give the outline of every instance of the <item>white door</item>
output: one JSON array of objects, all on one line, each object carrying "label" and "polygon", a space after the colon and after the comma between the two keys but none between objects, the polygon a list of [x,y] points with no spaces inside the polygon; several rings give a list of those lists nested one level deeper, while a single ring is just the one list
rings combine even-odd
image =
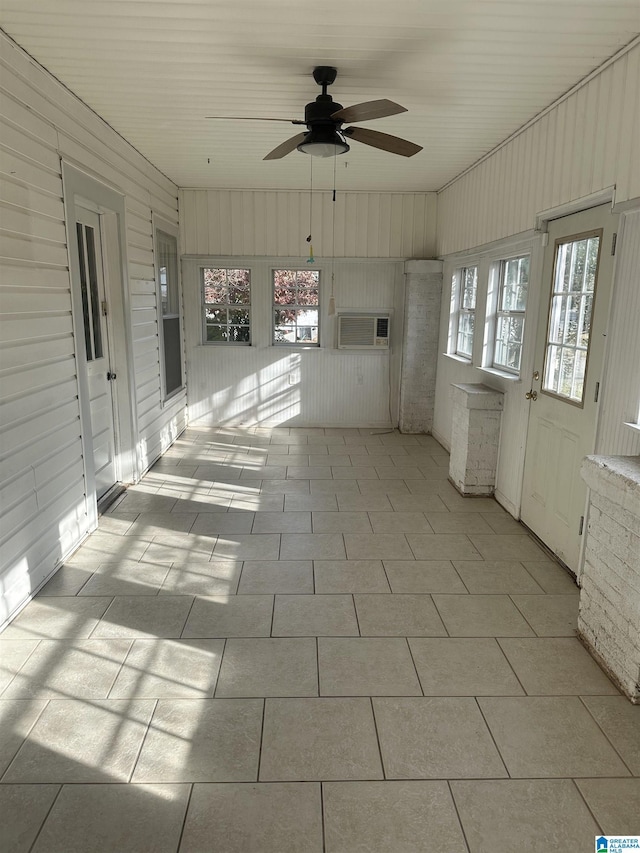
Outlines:
[{"label": "white door", "polygon": [[112,385],[116,378],[111,369],[104,279],[102,245],[99,214],[76,205],[76,225],[79,256],[80,280],[86,352],[96,495],[98,500],[116,483],[114,412]]},{"label": "white door", "polygon": [[549,241],[544,254],[543,275],[533,376],[528,394],[530,405],[521,515],[523,522],[576,574],[578,568],[586,489],[580,477],[580,460],[594,450],[597,412],[613,271],[612,243],[617,217],[611,216],[609,204],[549,222]]}]

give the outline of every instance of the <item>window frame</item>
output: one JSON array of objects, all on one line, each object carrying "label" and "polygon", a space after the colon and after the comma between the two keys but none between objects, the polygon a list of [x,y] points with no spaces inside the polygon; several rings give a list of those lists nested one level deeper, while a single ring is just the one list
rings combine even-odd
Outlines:
[{"label": "window frame", "polygon": [[[452,337],[452,355],[469,363],[473,363],[473,350],[475,342],[476,326],[476,316],[478,303],[479,283],[479,273],[480,267],[479,262],[459,267],[455,270],[454,277],[455,299],[455,326]],[[469,353],[459,350],[461,320],[462,316],[473,317],[473,331],[471,335],[471,344]],[[473,308],[465,308],[463,304],[464,284],[466,273],[471,270],[475,270],[474,304]]]},{"label": "window frame", "polygon": [[[271,345],[275,347],[320,349],[321,345],[321,331],[322,277],[320,269],[310,269],[298,266],[285,266],[277,267],[273,266],[270,272],[271,331]],[[315,306],[301,304],[297,302],[287,305],[283,305],[275,302],[275,272],[297,273],[301,272],[317,274],[317,284],[318,300]],[[303,312],[310,308],[315,309],[317,316],[317,322],[315,326],[317,330],[317,341],[276,341],[276,331],[275,312],[278,310],[287,309],[297,312]],[[297,331],[298,325],[296,320],[295,327]],[[300,289],[296,286],[296,293]]]},{"label": "window frame", "polygon": [[[201,343],[205,346],[234,346],[249,347],[253,346],[253,306],[252,269],[247,266],[229,266],[225,264],[216,266],[215,263],[199,264],[201,331]],[[204,274],[205,270],[225,270],[227,274],[231,271],[240,271],[248,273],[249,289],[249,302],[245,307],[249,316],[249,337],[248,341],[230,340],[207,340],[207,321],[206,310],[217,306],[227,311],[239,306],[228,302],[224,303],[206,302],[205,297],[205,279]],[[229,324],[227,312],[227,329],[235,326],[239,328],[243,327],[236,324]]]},{"label": "window frame", "polygon": [[[519,378],[522,368],[522,358],[524,347],[524,340],[527,308],[531,281],[531,251],[513,254],[499,259],[493,263],[489,276],[489,289],[494,288],[493,304],[488,315],[490,322],[490,358],[485,368],[514,377]],[[522,319],[522,335],[519,344],[520,350],[519,367],[516,369],[496,361],[496,354],[498,346],[498,337],[499,321],[501,317],[517,317]],[[528,272],[525,305],[524,310],[505,310],[501,308],[507,264],[513,261],[522,261],[527,259],[529,268]]]},{"label": "window frame", "polygon": [[[180,271],[179,233],[176,225],[154,214],[152,218],[154,258],[154,267],[156,283],[156,300],[160,371],[161,393],[161,404],[163,405],[185,390],[186,383],[186,377],[184,353],[184,340],[182,292],[182,285]],[[168,302],[170,310],[165,314],[162,291],[159,238],[159,233],[164,235],[175,242],[175,280],[173,286],[173,292]],[[167,385],[166,342],[165,320],[173,321],[178,328],[178,338],[177,345],[179,354],[180,376],[180,384],[168,392]],[[172,287],[168,281],[167,288]]]}]

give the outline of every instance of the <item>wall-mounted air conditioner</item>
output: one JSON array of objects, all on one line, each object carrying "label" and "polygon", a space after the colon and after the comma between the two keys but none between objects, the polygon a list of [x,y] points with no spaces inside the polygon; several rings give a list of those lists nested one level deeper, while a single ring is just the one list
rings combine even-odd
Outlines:
[{"label": "wall-mounted air conditioner", "polygon": [[390,319],[388,315],[346,314],[338,314],[338,349],[389,349]]}]

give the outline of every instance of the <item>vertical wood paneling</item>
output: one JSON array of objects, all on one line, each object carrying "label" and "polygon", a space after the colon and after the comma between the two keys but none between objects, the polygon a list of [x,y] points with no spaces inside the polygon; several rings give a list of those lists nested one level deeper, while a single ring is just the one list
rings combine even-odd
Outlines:
[{"label": "vertical wood paneling", "polygon": [[[538,213],[615,185],[617,203],[640,197],[640,170],[637,144],[640,95],[640,45],[636,44],[598,74],[588,80],[518,134],[442,190],[438,196],[438,256],[451,254],[510,236],[533,227]],[[524,182],[530,182],[534,192],[521,191]]]},{"label": "vertical wood paneling", "polygon": [[[304,191],[283,191],[180,190],[181,242],[186,255],[262,256],[287,257],[305,255],[308,247],[305,242],[309,227],[309,193]],[[437,198],[435,193],[338,193],[335,204],[335,257],[360,257],[431,258],[435,253]],[[312,229],[314,252],[319,258],[333,255],[332,239],[334,208],[331,191],[314,191]]]},{"label": "vertical wood paneling", "polygon": [[622,230],[623,235],[617,264],[612,309],[610,320],[605,372],[602,385],[601,415],[598,433],[597,453],[608,455],[640,455],[640,433],[629,429],[624,423],[640,421],[640,210],[625,215]]},{"label": "vertical wood paneling", "polygon": [[[86,534],[88,527],[83,466],[75,345],[71,321],[72,308],[60,162],[61,154],[125,195],[127,256],[130,273],[147,280],[144,329],[156,329],[155,348],[157,354],[157,333],[151,216],[152,210],[177,223],[177,188],[73,95],[0,33],[0,62],[3,92],[0,101],[3,150],[0,201],[5,236],[2,243],[0,305],[4,320],[0,352],[0,489],[8,486],[12,496],[11,507],[21,507],[15,520],[0,537],[0,624],[18,608]],[[147,422],[140,430],[140,443],[147,447],[148,463],[158,454],[167,425],[184,414],[185,395],[162,410],[158,394],[145,393]],[[150,362],[144,352],[140,364],[133,365],[138,387],[146,389],[159,384],[158,358]],[[134,283],[128,296],[136,297]]]}]

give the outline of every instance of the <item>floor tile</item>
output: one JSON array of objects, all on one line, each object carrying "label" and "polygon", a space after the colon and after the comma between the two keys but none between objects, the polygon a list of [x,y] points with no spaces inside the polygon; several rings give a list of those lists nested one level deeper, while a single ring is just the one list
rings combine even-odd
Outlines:
[{"label": "floor tile", "polygon": [[370,699],[362,698],[316,698],[312,699],[266,699],[260,773],[260,781],[383,779],[380,758]]},{"label": "floor tile", "polygon": [[111,597],[61,597],[37,597],[28,604],[2,633],[2,640],[17,639],[35,639],[88,638],[111,602]]},{"label": "floor tile", "polygon": [[447,632],[429,595],[402,594],[387,595],[359,594],[354,596],[361,636],[444,636]]},{"label": "floor tile", "polygon": [[445,488],[438,492],[447,508],[452,512],[475,512],[486,513],[493,512],[500,513],[504,512],[501,506],[492,498],[479,497],[469,496],[465,497],[459,494],[455,488],[448,483],[444,483]]},{"label": "floor tile", "polygon": [[508,596],[502,595],[445,595],[435,594],[433,598],[440,615],[450,635],[460,637],[522,637],[535,636],[531,628]]},{"label": "floor tile", "polygon": [[3,699],[95,699],[106,698],[131,647],[131,640],[43,640],[21,669],[3,695]]},{"label": "floor tile", "polygon": [[239,561],[234,561],[194,559],[177,565],[170,569],[159,592],[159,596],[168,595],[197,595],[206,596],[234,594],[237,590],[243,563]]},{"label": "floor tile", "polygon": [[105,853],[110,850],[128,853],[174,853],[179,842],[190,791],[189,785],[96,785],[64,785],[33,849],[34,853]]},{"label": "floor tile", "polygon": [[237,511],[235,512],[229,511],[225,513],[203,513],[197,516],[191,531],[194,534],[232,534],[237,533],[242,534],[251,533],[254,519],[254,513]]},{"label": "floor tile", "polygon": [[323,512],[317,511],[312,513],[313,521],[313,529],[314,533],[372,533],[372,527],[370,523],[368,514],[365,512],[345,511],[335,512]]},{"label": "floor tile", "polygon": [[41,783],[83,783],[128,781],[153,711],[154,700],[102,700],[89,703],[85,700],[59,700],[48,703],[2,779],[6,782]]},{"label": "floor tile", "polygon": [[357,482],[350,480],[340,480],[332,479],[330,480],[318,480],[310,481],[310,491],[311,495],[344,495],[348,494],[354,495],[360,495],[360,490]]},{"label": "floor tile", "polygon": [[5,640],[0,636],[0,694],[12,681],[16,673],[18,672],[38,646],[38,640]]},{"label": "floor tile", "polygon": [[223,534],[218,536],[213,552],[213,559],[250,560],[264,559],[269,560],[277,560],[280,556],[280,534]]},{"label": "floor tile", "polygon": [[60,789],[58,785],[43,785],[0,785],[0,812],[2,819],[1,842],[6,853],[25,853],[29,851]]},{"label": "floor tile", "polygon": [[245,561],[238,589],[238,594],[310,594],[314,593],[313,562],[309,560],[289,561]]},{"label": "floor tile", "polygon": [[571,638],[526,638],[522,639],[500,639],[500,645],[528,695],[571,695],[604,694],[619,695],[617,689],[577,639]]},{"label": "floor tile", "polygon": [[92,638],[108,639],[122,637],[140,638],[145,637],[179,637],[181,633],[193,602],[193,597],[185,595],[163,596],[154,596],[116,597],[93,632]]},{"label": "floor tile", "polygon": [[629,772],[585,708],[577,697],[511,697],[505,698],[479,698],[478,702],[511,776],[515,778],[538,777],[573,777],[628,776]]},{"label": "floor tile", "polygon": [[156,537],[155,541],[149,544],[147,550],[143,556],[141,562],[159,563],[171,565],[185,565],[194,560],[207,560],[211,558],[216,539],[216,535],[204,536],[197,536],[192,534],[180,541],[177,537],[171,537],[171,542],[168,536]]},{"label": "floor tile", "polygon": [[605,835],[637,835],[639,827],[640,801],[640,778],[632,779],[586,779],[576,780],[576,784],[583,796]]},{"label": "floor tile", "polygon": [[227,641],[216,693],[216,697],[279,697],[300,696],[305,697],[318,695],[318,675],[316,639],[303,637],[292,639],[231,639]]},{"label": "floor tile", "polygon": [[155,595],[163,584],[169,570],[169,565],[161,563],[133,562],[129,564],[125,562],[112,564],[105,562],[99,566],[87,581],[79,592],[78,596],[114,596]]},{"label": "floor tile", "polygon": [[186,640],[164,639],[136,639],[108,696],[113,699],[138,698],[204,698],[213,696],[224,646],[224,640],[198,639]]},{"label": "floor tile", "polygon": [[282,534],[282,542],[280,550],[280,559],[284,560],[327,559],[345,559],[345,548],[342,535],[338,533],[312,533],[310,534]]},{"label": "floor tile", "polygon": [[260,512],[282,512],[284,505],[284,495],[247,495],[234,494],[230,503],[229,510],[233,512],[237,511]]},{"label": "floor tile", "polygon": [[413,559],[413,553],[408,544],[404,534],[356,534],[352,533],[344,535],[347,558],[351,560],[366,559]]},{"label": "floor tile", "polygon": [[318,640],[318,660],[320,683],[320,694],[324,696],[422,696],[420,686],[406,640],[398,638],[346,638],[322,637]]},{"label": "floor tile", "polygon": [[341,512],[366,512],[370,511],[385,512],[392,512],[393,508],[389,498],[386,494],[337,494],[337,500],[338,506]]},{"label": "floor tile", "polygon": [[[284,479],[282,480],[266,480],[261,483],[261,494],[298,495],[310,493],[310,480],[288,480]],[[322,483],[325,481],[312,481],[315,483]]]},{"label": "floor tile", "polygon": [[566,595],[552,595],[548,594],[543,596],[521,595],[513,595],[512,599],[534,630],[537,635],[550,637],[569,636],[573,637],[577,634],[578,598]]},{"label": "floor tile", "polygon": [[422,512],[370,512],[369,517],[373,530],[377,534],[400,533],[432,533],[432,529]]},{"label": "floor tile", "polygon": [[[391,496],[400,495],[406,495],[410,494],[408,485],[403,479],[387,479],[383,480],[375,479],[362,479],[357,481],[358,490],[361,494],[366,495],[374,494]],[[410,481],[413,482],[424,482],[422,481]]]},{"label": "floor tile", "polygon": [[440,560],[418,560],[410,561],[384,560],[384,567],[393,593],[465,593],[466,589],[450,561]]},{"label": "floor tile", "polygon": [[0,700],[0,776],[3,774],[47,704],[46,700],[40,699],[36,700]]},{"label": "floor tile", "polygon": [[299,465],[295,464],[287,466],[286,471],[286,477],[290,479],[313,480],[325,480],[332,479],[332,470],[329,464],[323,466]]},{"label": "floor tile", "polygon": [[131,526],[132,523],[139,517],[140,513],[134,512],[121,512],[101,515],[98,520],[99,524],[99,530],[102,532],[124,535]]},{"label": "floor tile", "polygon": [[135,521],[127,530],[126,535],[130,535],[140,539],[151,539],[154,535],[171,530],[182,532],[189,532],[197,518],[197,513],[173,512],[148,513],[143,512],[138,515]]},{"label": "floor tile", "polygon": [[179,853],[201,853],[205,850],[220,851],[226,853],[323,853],[322,814],[320,785],[316,783],[272,783],[268,784],[196,784],[193,789]]},{"label": "floor tile", "polygon": [[311,533],[312,529],[311,524],[311,512],[256,512],[251,533]]},{"label": "floor tile", "polygon": [[523,695],[524,691],[501,649],[494,638],[409,638],[409,644],[424,694],[428,696],[494,696]]},{"label": "floor tile", "polygon": [[425,513],[436,512],[446,512],[447,508],[440,497],[435,494],[423,494],[419,495],[405,494],[389,495],[389,499],[395,511],[420,511]]},{"label": "floor tile", "polygon": [[240,477],[241,482],[246,479],[277,480],[281,480],[287,478],[287,468],[285,465],[273,466],[250,465],[244,466]]},{"label": "floor tile", "polygon": [[413,554],[416,559],[479,560],[480,555],[467,536],[460,534],[408,534],[407,538]]},{"label": "floor tile", "polygon": [[273,595],[239,595],[237,596],[217,596],[196,598],[182,633],[182,638],[266,637],[270,634],[273,609]]},{"label": "floor tile", "polygon": [[436,839],[436,849],[442,853],[462,853],[466,846],[448,786],[444,781],[407,781],[400,782],[328,782],[323,785],[327,853],[352,853],[358,849],[371,853],[432,853]]},{"label": "floor tile", "polygon": [[38,593],[38,597],[55,596],[75,596],[82,588],[93,572],[94,568],[85,568],[78,566],[63,564],[56,572],[53,576]]},{"label": "floor tile", "polygon": [[528,535],[528,531],[521,523],[506,512],[502,513],[492,512],[482,516],[493,532],[502,535],[508,534],[515,535]]},{"label": "floor tile", "polygon": [[310,511],[336,511],[338,508],[338,503],[336,495],[330,494],[310,494],[306,495],[284,495],[284,506],[285,512]]},{"label": "floor tile", "polygon": [[133,782],[229,782],[256,781],[258,765],[263,707],[263,699],[162,699],[158,702],[132,778]]},{"label": "floor tile", "polygon": [[623,759],[634,775],[640,776],[640,706],[631,704],[625,696],[584,696],[583,701],[593,717]]},{"label": "floor tile", "polygon": [[582,801],[572,780],[556,780],[452,781],[451,789],[471,853],[513,853],[514,849],[535,853],[547,853],[551,850],[588,851],[594,849],[594,839],[598,832],[598,827]]},{"label": "floor tile", "polygon": [[373,704],[386,778],[387,779],[505,777],[506,771],[474,699],[468,698],[373,698]]},{"label": "floor tile", "polygon": [[281,637],[304,636],[358,636],[358,625],[351,595],[276,595],[272,635]]},{"label": "floor tile", "polygon": [[470,534],[470,539],[485,560],[504,560],[531,561],[542,560],[545,556],[544,552],[529,536],[515,535],[488,535]]},{"label": "floor tile", "polygon": [[557,564],[550,561],[534,562],[526,561],[522,563],[526,569],[546,593],[555,594],[568,594],[579,595],[579,589],[573,577],[570,573]]},{"label": "floor tile", "polygon": [[521,563],[514,561],[453,561],[454,566],[469,592],[473,594],[508,594],[512,593],[533,594],[542,594],[543,590],[525,569]]},{"label": "floor tile", "polygon": [[446,511],[442,512],[427,512],[427,518],[434,532],[438,534],[491,534],[494,532],[480,513],[465,512],[453,513]]},{"label": "floor tile", "polygon": [[375,593],[390,593],[390,588],[380,560],[354,560],[328,561],[314,560],[315,592],[321,594],[368,592]]}]

